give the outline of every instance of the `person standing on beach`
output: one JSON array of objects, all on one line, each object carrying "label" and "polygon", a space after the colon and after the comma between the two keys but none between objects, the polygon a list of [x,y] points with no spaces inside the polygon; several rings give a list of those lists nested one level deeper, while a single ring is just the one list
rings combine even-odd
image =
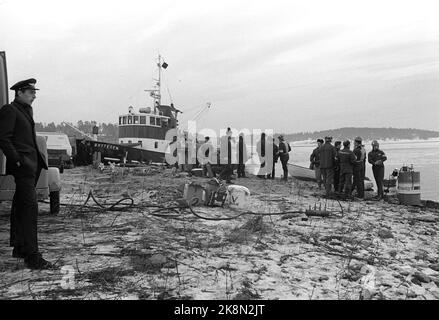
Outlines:
[{"label": "person standing on beach", "polygon": [[352,193],[355,188],[357,191],[357,197],[363,199],[364,197],[364,192],[365,164],[365,160],[366,156],[364,147],[362,145],[362,137],[356,137],[354,143],[354,153],[356,157],[353,174],[354,179]]},{"label": "person standing on beach", "polygon": [[323,179],[323,183],[325,187],[326,195],[328,198],[330,195],[333,182],[334,174],[334,169],[336,158],[336,151],[335,147],[331,143],[333,137],[327,136],[325,138],[325,142],[320,149],[320,168],[322,173]]},{"label": "person standing on beach", "polygon": [[334,181],[333,183],[335,192],[339,191],[340,186],[341,188],[342,190],[343,185],[341,184],[342,185],[339,184],[340,178],[340,163],[338,155],[341,148],[341,141],[336,141],[334,145],[336,150],[336,156],[334,170]]},{"label": "person standing on beach", "polygon": [[350,195],[351,191],[352,183],[353,167],[355,163],[356,159],[355,155],[350,149],[350,141],[346,139],[343,143],[344,148],[338,152],[338,156],[340,169],[340,182],[339,189],[336,191],[344,192],[346,196]]},{"label": "person standing on beach", "polygon": [[310,156],[310,168],[314,170],[315,174],[315,177],[318,184],[319,189],[321,189],[322,181],[322,176],[320,168],[320,154],[319,150],[320,148],[323,144],[323,139],[317,139],[317,147],[315,148]]},{"label": "person standing on beach", "polygon": [[275,178],[275,165],[278,161],[279,155],[279,150],[278,145],[276,145],[274,137],[272,140],[273,154],[273,158],[272,173],[267,175],[267,178],[270,179],[274,180]]},{"label": "person standing on beach", "polygon": [[286,181],[288,180],[288,168],[287,164],[289,160],[289,153],[291,150],[291,148],[288,142],[285,142],[283,135],[278,136],[279,143],[278,150],[280,159],[282,164],[283,172],[283,180]]},{"label": "person standing on beach", "polygon": [[54,266],[44,259],[39,251],[37,229],[38,205],[36,187],[42,169],[48,169],[47,162],[44,154],[38,149],[33,114],[32,104],[36,97],[36,79],[29,79],[18,82],[9,89],[15,90],[15,100],[10,104],[4,105],[0,110],[0,146],[7,159],[6,171],[15,178],[15,193],[13,198],[11,211],[10,244],[13,248],[12,255],[17,258],[23,258],[27,267],[31,269],[50,269]]},{"label": "person standing on beach", "polygon": [[375,139],[372,143],[372,151],[369,152],[368,157],[368,163],[372,164],[372,168],[375,180],[377,185],[378,193],[374,199],[379,200],[383,199],[384,195],[383,184],[385,167],[384,169],[384,162],[388,159],[383,151],[379,149],[379,144]]}]

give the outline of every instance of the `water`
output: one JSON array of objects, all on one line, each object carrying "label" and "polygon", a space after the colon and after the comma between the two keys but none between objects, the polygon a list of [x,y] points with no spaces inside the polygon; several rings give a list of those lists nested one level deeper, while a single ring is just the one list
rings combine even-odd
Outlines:
[{"label": "water", "polygon": [[[430,200],[439,201],[439,139],[430,139],[432,140],[414,141],[386,141],[380,142],[380,149],[384,151],[388,159],[385,163],[385,177],[387,180],[394,169],[399,169],[404,165],[410,166],[413,164],[415,171],[420,171],[421,187],[421,198],[425,200]],[[292,150],[289,162],[299,165],[309,167],[309,157],[316,144],[293,142],[291,144]],[[366,167],[366,175],[372,181],[374,181],[371,165],[367,162]],[[276,176],[280,177],[282,173],[282,169],[279,161],[276,166]],[[370,142],[364,142],[367,153],[371,150]],[[249,170],[253,173],[258,166],[251,164]]]}]

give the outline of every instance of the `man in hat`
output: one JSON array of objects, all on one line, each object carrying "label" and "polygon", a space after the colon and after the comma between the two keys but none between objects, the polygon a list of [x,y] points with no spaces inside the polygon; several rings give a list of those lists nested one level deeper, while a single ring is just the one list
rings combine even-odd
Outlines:
[{"label": "man in hat", "polygon": [[11,210],[10,244],[13,248],[12,256],[18,258],[24,258],[26,266],[33,269],[45,269],[52,268],[52,264],[42,258],[38,248],[37,229],[38,204],[35,188],[42,168],[48,169],[45,157],[38,149],[35,130],[35,124],[33,118],[33,110],[31,106],[36,97],[35,79],[29,79],[18,82],[9,89],[15,90],[15,100],[10,104],[4,105],[0,110],[0,147],[3,151],[7,159],[6,172],[14,176],[16,187]]},{"label": "man in hat", "polygon": [[368,163],[372,164],[372,168],[375,180],[377,185],[378,193],[374,199],[379,200],[383,199],[384,195],[383,185],[384,175],[384,162],[388,159],[383,151],[379,149],[379,144],[375,139],[372,143],[372,151],[369,152],[368,157]]},{"label": "man in hat", "polygon": [[343,143],[344,148],[338,152],[339,164],[340,168],[339,173],[340,171],[340,182],[338,191],[341,193],[342,189],[346,196],[349,196],[351,192],[352,183],[353,165],[355,164],[356,158],[354,154],[350,149],[350,141],[346,139]]},{"label": "man in hat", "polygon": [[283,180],[286,181],[288,180],[288,169],[289,153],[291,150],[291,148],[288,142],[286,142],[282,134],[278,138],[279,142],[278,149],[279,157],[282,164],[283,172]]},{"label": "man in hat", "polygon": [[319,150],[321,146],[322,146],[324,141],[321,138],[317,139],[317,147],[315,148],[310,156],[310,168],[314,170],[315,174],[315,177],[318,184],[319,189],[321,189],[322,181],[322,177],[320,167],[320,152]]},{"label": "man in hat", "polygon": [[354,152],[356,159],[353,171],[353,187],[352,191],[356,188],[358,198],[364,198],[364,189],[365,167],[365,161],[366,155],[364,147],[362,145],[362,137],[356,137],[354,143]]},{"label": "man in hat", "polygon": [[330,196],[333,182],[335,162],[336,160],[336,151],[335,147],[331,143],[333,138],[327,135],[325,138],[325,142],[320,149],[320,168],[323,178],[323,183],[325,187],[326,195],[328,197]]}]

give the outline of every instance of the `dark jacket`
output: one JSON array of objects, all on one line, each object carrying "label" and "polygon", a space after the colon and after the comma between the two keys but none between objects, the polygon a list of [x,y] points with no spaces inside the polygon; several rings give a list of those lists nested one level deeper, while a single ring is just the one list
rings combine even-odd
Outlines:
[{"label": "dark jacket", "polygon": [[353,167],[356,161],[356,158],[354,154],[350,149],[345,147],[345,148],[341,150],[338,152],[338,156],[340,167],[340,174],[353,173]]},{"label": "dark jacket", "polygon": [[364,163],[363,154],[363,147],[361,146],[357,146],[359,147],[355,147],[353,152],[356,158],[356,159],[355,163],[354,168],[359,170],[363,168],[365,161]]},{"label": "dark jacket", "polygon": [[[7,159],[7,174],[14,174],[19,170],[31,174],[35,174],[39,163],[42,168],[47,169],[47,161],[44,155],[38,150],[38,146],[36,141],[35,124],[33,118],[32,107],[14,100],[11,104],[4,105],[0,110],[0,146]],[[19,161],[22,167],[18,168],[16,164]]]},{"label": "dark jacket", "polygon": [[319,148],[321,147],[316,147],[313,151],[311,155],[310,156],[310,161],[313,166],[318,168],[320,165],[320,157]]},{"label": "dark jacket", "polygon": [[289,153],[291,150],[290,144],[284,141],[281,141],[279,144],[278,148],[279,150],[279,156],[281,161],[284,162],[288,161],[289,159]]},{"label": "dark jacket", "polygon": [[320,168],[323,169],[329,169],[334,168],[335,164],[336,153],[336,149],[331,143],[327,142],[326,143],[322,145],[319,149],[320,157]]},{"label": "dark jacket", "polygon": [[384,166],[384,164],[379,165],[375,165],[375,162],[379,160],[380,160],[383,162],[387,160],[387,158],[385,154],[382,150],[378,149],[377,150],[373,150],[369,152],[368,157],[368,162],[374,166]]}]

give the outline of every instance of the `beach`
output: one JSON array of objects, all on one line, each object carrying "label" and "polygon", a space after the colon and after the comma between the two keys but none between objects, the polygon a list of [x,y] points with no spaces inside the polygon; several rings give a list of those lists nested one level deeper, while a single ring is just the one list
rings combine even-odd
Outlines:
[{"label": "beach", "polygon": [[[180,207],[184,184],[191,182],[206,184],[210,179],[177,174],[172,169],[154,166],[141,169],[117,168],[116,172],[100,171],[87,166],[68,170],[62,175],[61,212],[56,216],[50,215],[48,204],[40,203],[39,230],[40,249],[46,258],[62,269],[33,272],[25,268],[23,261],[12,258],[9,246],[9,202],[0,202],[0,296],[4,299],[249,299],[298,299],[302,300],[325,299],[439,299],[438,209],[431,207],[410,207],[382,201],[343,201],[322,199],[323,191],[318,189],[315,183],[292,179],[287,183],[278,180],[264,180],[253,177],[234,180],[236,184],[248,187],[251,193],[247,206],[241,209],[228,205],[221,207],[195,206],[192,211]],[[132,199],[133,205],[127,200],[110,210],[100,210],[92,198],[82,207],[91,189],[97,202],[107,209],[120,199]],[[308,216],[305,211],[313,208],[326,210],[328,217]],[[374,194],[366,193],[369,200]]]}]

